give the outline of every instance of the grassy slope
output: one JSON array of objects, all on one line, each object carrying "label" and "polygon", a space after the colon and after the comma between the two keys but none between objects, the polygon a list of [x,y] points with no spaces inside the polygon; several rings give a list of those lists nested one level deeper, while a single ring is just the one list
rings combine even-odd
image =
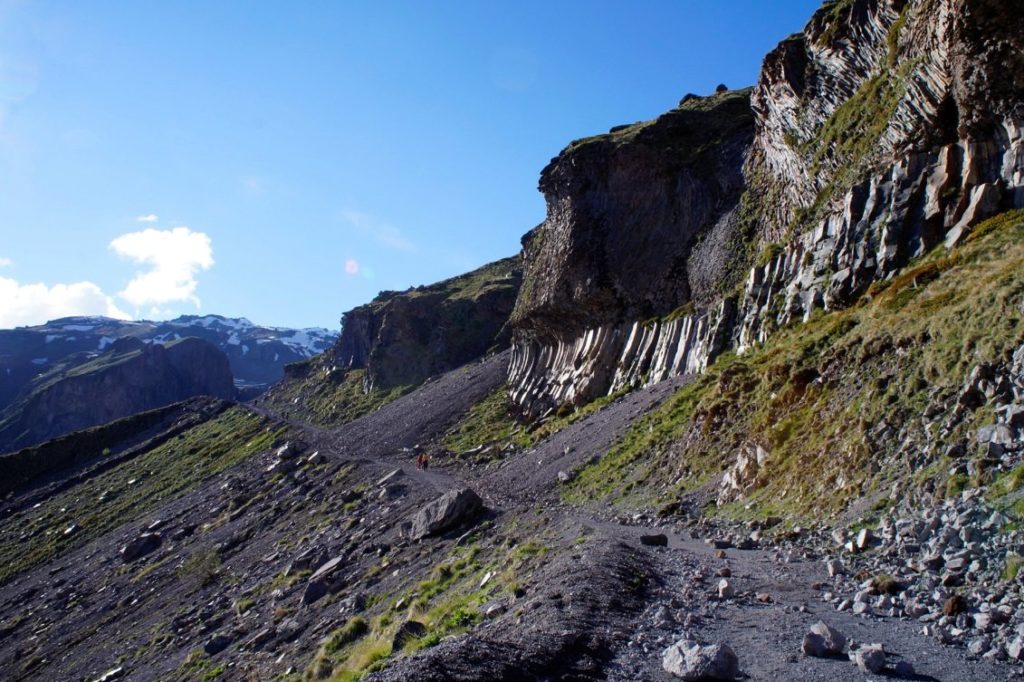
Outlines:
[{"label": "grassy slope", "polygon": [[[574,501],[611,497],[662,505],[717,478],[745,444],[759,444],[771,453],[750,497],[722,511],[734,515],[785,513],[810,516],[822,512],[838,512],[862,496],[881,495],[896,480],[944,489],[947,466],[943,447],[969,435],[972,429],[993,419],[984,407],[941,436],[936,428],[925,438],[920,414],[930,405],[938,405],[955,395],[971,369],[982,362],[1003,362],[1024,339],[1020,302],[1024,287],[1024,211],[1010,212],[980,225],[968,243],[948,254],[941,248],[909,267],[898,277],[878,285],[855,308],[826,314],[777,333],[768,343],[741,356],[729,353],[636,426],[602,460],[581,472],[567,496]],[[933,446],[912,448],[909,457],[893,455],[907,436]],[[906,425],[902,431],[885,425]]]},{"label": "grassy slope", "polygon": [[257,401],[283,417],[324,427],[339,426],[371,412],[413,389],[405,386],[387,390],[365,392],[363,388],[364,369],[346,370],[329,368],[327,355],[321,355],[306,361],[309,365],[305,376],[300,378],[286,377]]},{"label": "grassy slope", "polygon": [[[0,521],[0,584],[19,573],[82,545],[180,496],[209,478],[250,456],[268,448],[278,433],[266,429],[264,420],[241,408],[232,408],[211,421],[204,423],[125,463],[45,500],[37,507]],[[106,490],[108,501],[99,501]],[[73,525],[77,528],[72,532],[64,532]]]},{"label": "grassy slope", "polygon": [[[472,455],[474,462],[479,463],[502,456],[500,449],[509,443],[520,449],[528,448],[574,423],[594,413],[623,395],[625,391],[599,398],[585,405],[574,408],[567,406],[555,416],[531,425],[520,424],[511,412],[507,386],[503,385],[472,407],[445,435],[442,446],[460,456],[470,450],[483,447],[485,451]],[[488,446],[497,446],[492,452]]]}]

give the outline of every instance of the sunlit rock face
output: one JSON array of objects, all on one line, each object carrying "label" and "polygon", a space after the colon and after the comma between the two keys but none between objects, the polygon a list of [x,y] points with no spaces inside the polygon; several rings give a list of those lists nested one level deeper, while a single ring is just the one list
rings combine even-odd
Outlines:
[{"label": "sunlit rock face", "polygon": [[541,189],[548,202],[547,220],[524,240],[525,280],[514,314],[514,354],[510,372],[511,398],[527,416],[537,416],[563,404],[579,404],[621,387],[703,369],[724,348],[743,350],[766,339],[778,326],[808,317],[814,310],[845,307],[863,296],[872,282],[890,277],[911,260],[939,246],[955,247],[981,219],[1024,204],[1024,16],[993,0],[840,0],[824,5],[801,32],[784,41],[766,57],[756,88],[686,101],[659,119],[573,143],[542,172]]},{"label": "sunlit rock face", "polygon": [[364,390],[369,391],[416,385],[431,376],[447,371],[484,355],[489,351],[507,347],[509,340],[507,322],[517,296],[522,277],[519,257],[512,257],[489,264],[469,273],[427,286],[415,287],[403,292],[383,291],[371,302],[344,313],[341,321],[342,331],[337,344],[328,352],[332,362],[337,369],[364,369]]},{"label": "sunlit rock face", "polygon": [[[742,191],[742,160],[754,134],[748,91],[723,92],[708,98],[687,97],[678,107],[655,120],[614,129],[611,133],[573,142],[542,171],[540,186],[549,206],[545,222],[524,239],[525,283],[513,314],[516,336],[510,381],[525,412],[536,415],[563,402],[582,402],[609,389],[619,364],[631,362],[640,347],[645,358],[653,354],[663,334],[680,335],[657,320],[684,305],[713,303],[718,296],[715,286],[726,278],[738,243],[732,238],[737,222],[736,210]],[[649,319],[650,325],[634,324]]]}]

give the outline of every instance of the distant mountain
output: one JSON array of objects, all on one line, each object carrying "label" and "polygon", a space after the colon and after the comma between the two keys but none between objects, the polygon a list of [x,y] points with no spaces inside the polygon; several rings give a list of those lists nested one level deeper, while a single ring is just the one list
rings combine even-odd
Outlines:
[{"label": "distant mountain", "polygon": [[74,353],[90,353],[96,358],[119,339],[129,337],[148,343],[166,343],[187,337],[196,337],[212,343],[227,356],[236,387],[243,390],[243,396],[258,393],[282,377],[284,365],[309,358],[330,347],[336,340],[337,334],[322,328],[294,329],[258,326],[244,318],[227,318],[217,315],[183,316],[166,322],[126,321],[100,317],[71,317],[54,320],[42,325],[0,331],[0,410],[10,404],[31,381]]},{"label": "distant mountain", "polygon": [[224,353],[210,342],[191,337],[165,343],[147,343],[137,338],[127,336],[113,341],[104,353],[81,352],[67,356],[32,379],[16,398],[0,412],[0,452],[17,450],[72,432],[201,395],[231,400],[235,393],[228,361]]}]

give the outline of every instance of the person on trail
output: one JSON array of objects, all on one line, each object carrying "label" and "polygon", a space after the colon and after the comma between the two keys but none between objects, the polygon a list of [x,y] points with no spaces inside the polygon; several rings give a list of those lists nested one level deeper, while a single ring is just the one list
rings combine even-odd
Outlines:
[{"label": "person on trail", "polygon": [[425,450],[421,455],[422,459],[422,469],[427,471],[429,464],[429,456]]},{"label": "person on trail", "polygon": [[417,444],[413,447],[413,451],[416,456],[416,463],[417,469],[424,469],[426,465],[425,464],[425,452],[422,446]]}]

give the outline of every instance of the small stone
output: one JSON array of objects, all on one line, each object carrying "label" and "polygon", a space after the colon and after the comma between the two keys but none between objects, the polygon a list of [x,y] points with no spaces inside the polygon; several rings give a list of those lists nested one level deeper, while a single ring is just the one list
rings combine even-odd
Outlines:
[{"label": "small stone", "polygon": [[967,607],[966,602],[963,597],[958,594],[954,594],[945,601],[942,611],[945,616],[955,616],[965,611]]},{"label": "small stone", "polygon": [[648,546],[666,547],[668,544],[668,537],[664,534],[647,534],[639,536],[641,545]]},{"label": "small stone", "polygon": [[735,596],[735,589],[728,580],[723,578],[718,584],[718,596],[722,599],[728,599]]},{"label": "small stone", "polygon": [[400,651],[409,640],[421,638],[426,634],[427,630],[426,626],[418,621],[408,620],[401,624],[393,637],[392,646],[394,652]]},{"label": "small stone", "polygon": [[881,644],[862,645],[859,649],[850,652],[850,658],[862,672],[874,674],[880,672],[883,668],[885,664],[885,653]]},{"label": "small stone", "polygon": [[158,533],[143,533],[125,545],[121,550],[121,555],[124,562],[129,563],[139,558],[156,550],[162,543],[162,536]]},{"label": "small stone", "polygon": [[301,604],[308,605],[314,603],[328,593],[328,587],[322,580],[310,580],[307,584],[301,600]]},{"label": "small stone", "polygon": [[228,647],[232,641],[229,637],[223,634],[216,634],[204,643],[204,650],[206,654],[213,656],[219,653]]}]

